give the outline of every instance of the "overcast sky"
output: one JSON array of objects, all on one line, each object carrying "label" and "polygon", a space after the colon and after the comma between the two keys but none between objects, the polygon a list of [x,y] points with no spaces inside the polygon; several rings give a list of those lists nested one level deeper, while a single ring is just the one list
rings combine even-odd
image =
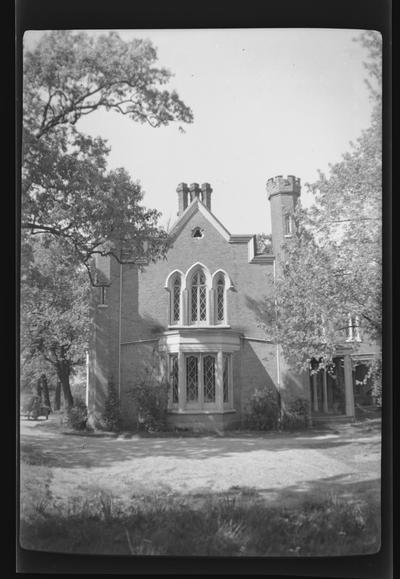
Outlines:
[{"label": "overcast sky", "polygon": [[[193,111],[195,123],[185,126],[185,135],[178,130],[178,124],[155,129],[134,123],[120,114],[100,111],[86,117],[78,125],[79,130],[106,138],[111,146],[110,167],[125,167],[134,178],[140,181],[145,192],[144,203],[161,211],[163,225],[176,219],[178,182],[209,182],[213,188],[212,211],[231,233],[247,233],[270,232],[269,206],[264,185],[271,176],[292,174],[298,176],[303,184],[317,180],[317,170],[328,171],[328,164],[336,162],[369,123],[371,106],[365,84],[364,49],[352,39],[360,33],[354,30],[301,29],[227,29],[223,30],[120,30],[120,36],[127,40],[133,37],[149,38],[158,49],[159,63],[174,73],[170,85]],[[25,45],[31,47],[41,33],[33,32],[25,35]],[[311,200],[303,193],[304,202],[308,204]]]}]

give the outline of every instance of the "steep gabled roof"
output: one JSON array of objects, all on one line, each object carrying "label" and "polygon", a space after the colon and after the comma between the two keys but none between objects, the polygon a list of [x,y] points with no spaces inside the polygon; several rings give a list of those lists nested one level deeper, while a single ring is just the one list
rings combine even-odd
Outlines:
[{"label": "steep gabled roof", "polygon": [[172,238],[176,238],[187,223],[196,212],[200,212],[221,235],[229,242],[231,235],[227,229],[222,224],[209,210],[202,202],[199,198],[195,198],[175,223],[168,235]]},{"label": "steep gabled roof", "polygon": [[264,254],[260,255],[256,254],[256,236],[253,234],[231,234],[224,226],[211,212],[202,202],[199,198],[195,198],[174,224],[169,234],[170,239],[176,239],[189,220],[198,212],[202,214],[209,222],[222,236],[228,243],[235,244],[243,244],[248,246],[248,259],[249,263],[270,264],[274,262],[274,256],[270,254]]}]

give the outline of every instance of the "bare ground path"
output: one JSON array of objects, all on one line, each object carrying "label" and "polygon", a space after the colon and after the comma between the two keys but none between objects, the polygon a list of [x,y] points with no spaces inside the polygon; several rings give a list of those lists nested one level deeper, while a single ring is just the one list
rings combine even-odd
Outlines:
[{"label": "bare ground path", "polygon": [[50,490],[54,500],[64,501],[77,496],[82,496],[90,489],[102,489],[124,501],[145,493],[187,494],[191,495],[240,490],[260,494],[267,500],[285,504],[302,499],[330,494],[352,501],[372,495],[379,500],[380,484],[380,422],[376,419],[359,423],[337,426],[335,430],[312,431],[300,433],[274,433],[258,434],[237,432],[225,437],[206,436],[200,437],[144,437],[128,434],[115,436],[65,434],[60,431],[56,417],[52,416],[49,420],[36,422],[21,420],[20,427],[21,452],[31,465],[45,466],[51,470]]}]

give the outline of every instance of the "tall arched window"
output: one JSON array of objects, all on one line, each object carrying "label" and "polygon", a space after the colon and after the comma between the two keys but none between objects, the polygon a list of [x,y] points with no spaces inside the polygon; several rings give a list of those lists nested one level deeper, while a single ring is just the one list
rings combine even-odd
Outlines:
[{"label": "tall arched window", "polygon": [[192,323],[196,323],[206,321],[207,317],[207,293],[206,278],[203,271],[199,270],[192,276],[191,291],[191,306],[190,311]]},{"label": "tall arched window", "polygon": [[172,323],[179,323],[181,315],[181,279],[179,275],[177,275],[173,283],[172,292]]},{"label": "tall arched window", "polygon": [[223,322],[225,318],[225,280],[224,275],[220,274],[217,279],[216,292],[216,317],[217,323]]}]

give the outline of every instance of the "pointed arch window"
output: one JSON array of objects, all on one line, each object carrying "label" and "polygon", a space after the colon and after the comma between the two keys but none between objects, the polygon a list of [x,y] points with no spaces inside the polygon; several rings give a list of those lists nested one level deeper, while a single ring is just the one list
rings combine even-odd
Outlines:
[{"label": "pointed arch window", "polygon": [[205,322],[207,318],[207,291],[206,278],[204,273],[202,270],[198,270],[192,277],[191,290],[191,306],[190,311],[192,323]]},{"label": "pointed arch window", "polygon": [[179,323],[181,315],[181,280],[180,276],[176,276],[173,283],[172,294],[172,323]]},{"label": "pointed arch window", "polygon": [[216,319],[217,323],[222,323],[225,318],[225,278],[221,273],[218,277],[216,287]]}]

